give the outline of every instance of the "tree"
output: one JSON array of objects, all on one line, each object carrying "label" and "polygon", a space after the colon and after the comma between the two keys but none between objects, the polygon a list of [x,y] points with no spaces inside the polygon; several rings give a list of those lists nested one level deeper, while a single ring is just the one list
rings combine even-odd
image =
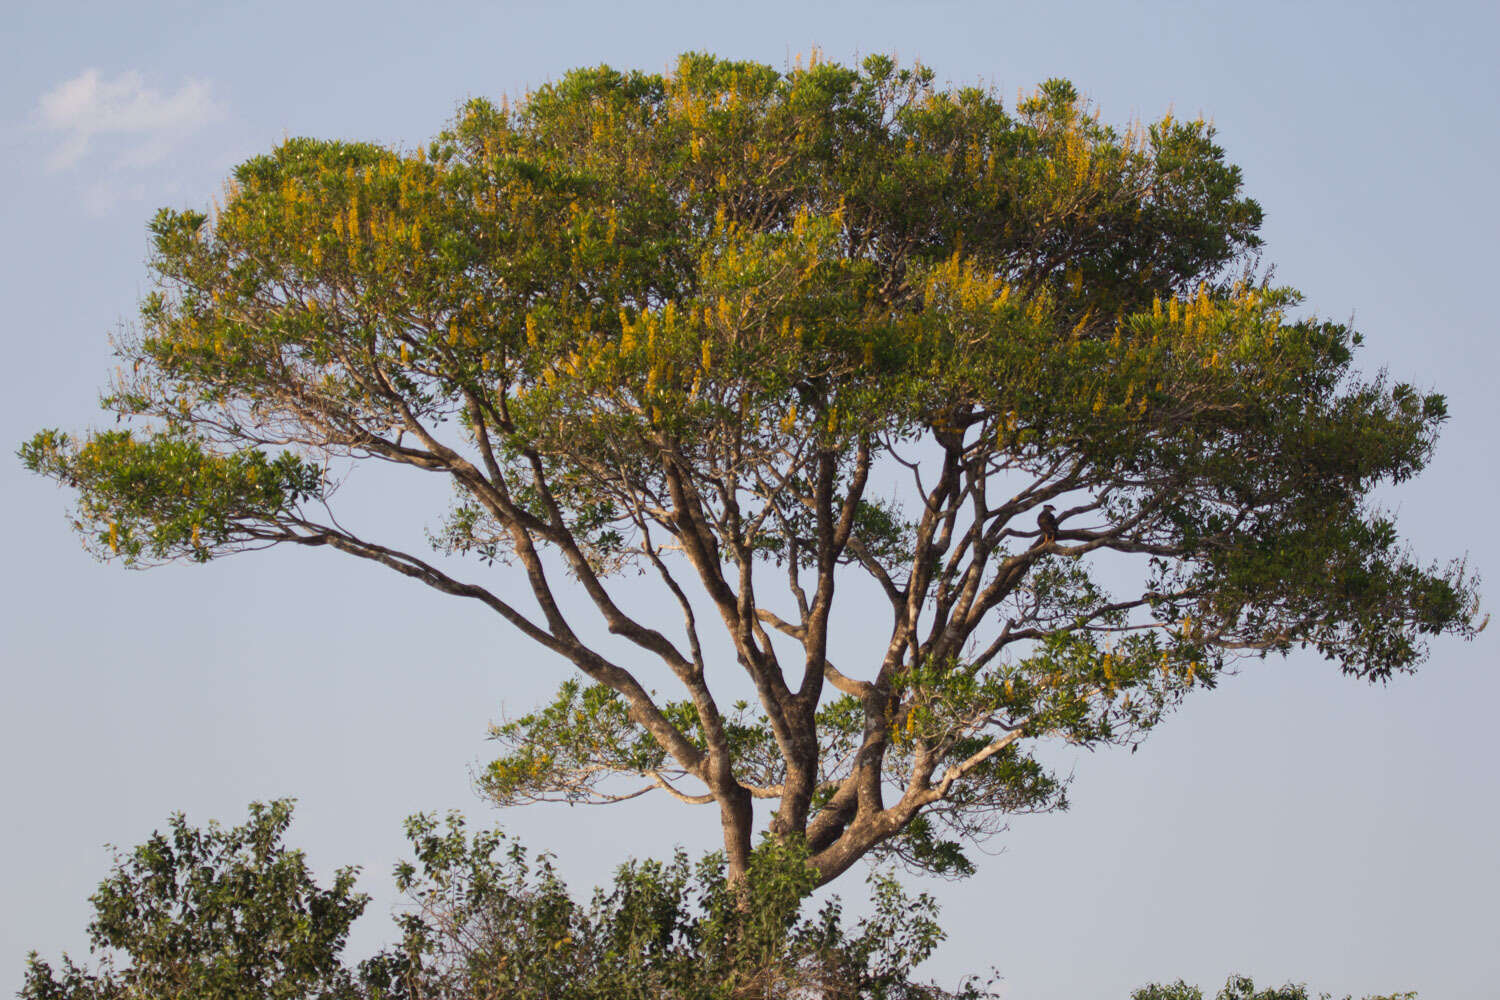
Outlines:
[{"label": "tree", "polygon": [[[1216,1000],[1310,1000],[1305,986],[1294,984],[1257,990],[1250,978],[1233,974],[1216,996]],[[1199,988],[1180,980],[1170,985],[1150,984],[1132,992],[1132,1000],[1203,1000],[1203,994]],[[1403,993],[1366,997],[1365,1000],[1416,1000],[1416,993]],[[1321,993],[1318,1000],[1331,1000],[1331,994]]]},{"label": "tree", "polygon": [[60,975],[32,952],[20,1000],[119,1000],[190,997],[200,1000],[352,1000],[356,984],[339,960],[351,924],[363,913],[369,897],[354,891],[355,868],[339,868],[329,888],[318,887],[301,852],[287,849],[281,841],[291,819],[292,803],[252,804],[248,823],[231,829],[190,827],[181,813],[171,817],[168,835],[158,832],[128,855],[116,855],[113,871],[91,898],[94,914],[88,930],[91,948],[129,957],[130,962],[121,970],[108,957],[94,973],[64,957]]},{"label": "tree", "polygon": [[[1260,212],[1203,120],[1106,127],[1066,82],[1051,81],[1009,110],[983,89],[938,90],[931,72],[872,56],[858,70],[822,62],[789,71],[689,54],[669,76],[582,69],[511,104],[474,101],[425,149],[294,139],[239,166],[214,212],[162,210],[151,224],[155,278],[104,405],[140,426],[75,438],[46,430],[21,448],[26,465],[78,490],[78,527],[97,554],[136,566],[285,544],[335,549],[480,604],[580,671],[546,707],[495,728],[504,749],[481,782],[497,803],[614,801],[653,790],[717,808],[732,881],[751,869],[754,798],[773,800],[772,839],[802,845],[821,885],[870,855],[949,875],[973,870],[962,849],[1018,812],[1059,808],[1064,787],[1033,755],[1040,740],[1133,744],[1186,696],[1245,660],[1306,648],[1371,681],[1416,668],[1432,635],[1475,633],[1476,586],[1461,562],[1426,565],[1406,550],[1371,491],[1421,471],[1445,416],[1443,397],[1352,368],[1359,337],[1349,326],[1296,315],[1299,296],[1258,274]],[[441,560],[348,530],[334,516],[335,460],[385,462],[451,482],[456,501],[432,539],[441,553],[507,566],[528,585],[533,606],[521,606]],[[838,595],[879,631],[884,651],[860,663],[829,646]],[[674,627],[643,599],[642,573],[682,615]],[[681,700],[656,697],[651,669],[674,678]],[[731,701],[737,676],[755,701]]]}]

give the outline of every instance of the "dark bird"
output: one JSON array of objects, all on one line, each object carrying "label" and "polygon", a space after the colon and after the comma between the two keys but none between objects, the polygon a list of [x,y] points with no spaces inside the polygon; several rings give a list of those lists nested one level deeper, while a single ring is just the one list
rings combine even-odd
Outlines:
[{"label": "dark bird", "polygon": [[1056,541],[1058,529],[1058,522],[1053,512],[1054,506],[1049,504],[1044,506],[1037,518],[1037,524],[1041,531],[1043,544],[1048,544]]}]

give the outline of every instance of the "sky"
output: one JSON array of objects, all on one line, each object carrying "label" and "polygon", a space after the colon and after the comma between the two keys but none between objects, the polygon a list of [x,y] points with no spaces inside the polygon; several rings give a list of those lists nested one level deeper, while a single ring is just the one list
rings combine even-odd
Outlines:
[{"label": "sky", "polygon": [[[248,801],[297,797],[291,839],[321,872],[356,863],[375,898],[349,946],[356,958],[392,939],[390,868],[402,854],[402,817],[453,808],[556,853],[562,871],[581,887],[601,881],[624,858],[716,847],[713,813],[647,799],[605,809],[487,807],[470,788],[490,722],[545,698],[566,671],[475,608],[328,553],[274,551],[137,573],[91,561],[67,526],[68,495],[4,457],[39,428],[104,426],[95,401],[114,364],[109,345],[147,289],[145,224],[157,207],[206,207],[234,165],[290,136],[362,139],[411,148],[439,131],[465,97],[515,95],[583,64],[663,70],[684,50],[784,64],[815,47],[839,62],[882,51],[932,66],[940,83],[993,85],[1005,96],[1057,75],[1071,79],[1109,119],[1204,114],[1266,212],[1267,259],[1318,315],[1355,322],[1367,340],[1358,365],[1446,393],[1452,415],[1428,471],[1382,496],[1417,554],[1500,574],[1500,548],[1488,513],[1500,488],[1493,434],[1500,422],[1492,299],[1500,218],[1500,73],[1492,53],[1500,12],[1493,4],[1060,2],[458,3],[21,3],[6,11],[7,58],[0,62],[0,288],[8,313],[0,328],[0,507],[10,519],[0,583],[0,992],[18,989],[25,952],[84,954],[89,894],[109,869],[109,844],[132,847],[179,809],[194,822],[241,820]],[[1256,665],[1191,699],[1136,752],[1054,752],[1072,782],[1068,813],[1017,819],[963,883],[922,883],[942,904],[949,937],[923,971],[943,982],[995,968],[1007,998],[1123,998],[1145,981],[1184,978],[1214,991],[1232,971],[1353,996],[1412,989],[1433,1000],[1488,999],[1499,979],[1500,783],[1495,779],[1496,628],[1471,643],[1439,641],[1421,672],[1372,687],[1307,654]],[[415,537],[438,516],[440,494],[372,476],[360,514]],[[856,643],[857,621],[846,619],[833,642]],[[856,874],[838,888],[851,900],[863,891]]]}]

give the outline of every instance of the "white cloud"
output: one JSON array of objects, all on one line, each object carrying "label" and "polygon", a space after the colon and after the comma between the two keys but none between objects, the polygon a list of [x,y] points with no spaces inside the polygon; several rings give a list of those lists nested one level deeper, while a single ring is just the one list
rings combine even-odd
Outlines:
[{"label": "white cloud", "polygon": [[42,95],[37,110],[42,126],[62,134],[62,140],[47,161],[52,170],[75,166],[88,152],[95,136],[116,135],[133,139],[133,144],[117,159],[118,166],[144,166],[164,158],[177,138],[220,115],[222,109],[212,98],[208,82],[189,79],[174,93],[165,95],[147,86],[140,73],[127,70],[111,80],[103,78],[97,69],[89,69]]}]

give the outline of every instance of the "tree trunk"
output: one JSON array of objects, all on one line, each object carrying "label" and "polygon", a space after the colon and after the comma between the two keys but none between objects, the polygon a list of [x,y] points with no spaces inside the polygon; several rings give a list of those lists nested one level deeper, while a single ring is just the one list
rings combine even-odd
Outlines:
[{"label": "tree trunk", "polygon": [[752,844],[753,811],[751,792],[732,781],[727,789],[714,791],[720,806],[722,830],[728,869],[728,878],[731,883],[744,886]]}]

